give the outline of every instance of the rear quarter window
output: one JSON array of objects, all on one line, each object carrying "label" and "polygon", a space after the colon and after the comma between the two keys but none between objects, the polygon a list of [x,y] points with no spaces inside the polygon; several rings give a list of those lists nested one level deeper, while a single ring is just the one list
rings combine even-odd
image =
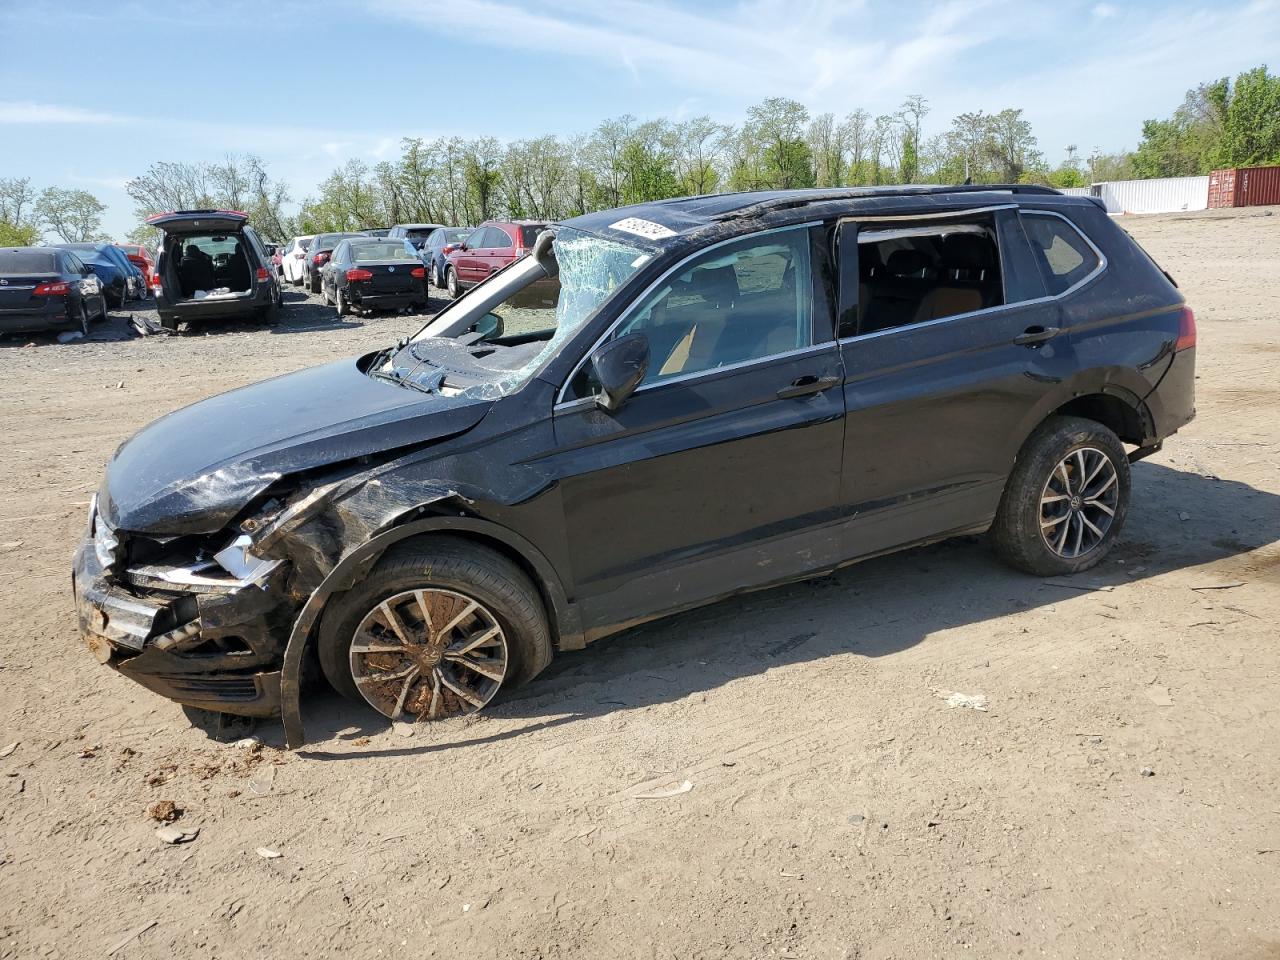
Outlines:
[{"label": "rear quarter window", "polygon": [[1052,296],[1063,294],[1092,274],[1102,264],[1098,254],[1077,228],[1066,220],[1056,215],[1024,211],[1022,217],[1025,231],[1038,264],[1048,293]]}]

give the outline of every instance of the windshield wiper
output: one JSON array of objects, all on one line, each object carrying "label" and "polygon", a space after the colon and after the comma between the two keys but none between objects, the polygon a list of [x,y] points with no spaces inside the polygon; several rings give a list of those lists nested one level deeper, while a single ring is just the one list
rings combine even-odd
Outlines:
[{"label": "windshield wiper", "polygon": [[443,377],[442,375],[431,378],[431,382],[423,383],[393,368],[393,370],[386,372],[378,370],[371,370],[369,375],[376,379],[384,380],[422,392],[430,394],[435,393],[439,382]]}]

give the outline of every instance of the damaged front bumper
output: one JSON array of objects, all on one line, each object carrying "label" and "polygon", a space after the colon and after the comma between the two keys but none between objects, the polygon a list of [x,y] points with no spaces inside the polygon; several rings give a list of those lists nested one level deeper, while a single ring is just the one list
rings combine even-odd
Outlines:
[{"label": "damaged front bumper", "polygon": [[156,693],[180,703],[219,712],[249,716],[270,716],[280,713],[280,680],[285,641],[298,606],[287,590],[287,565],[274,564],[251,581],[205,575],[199,567],[142,567],[107,576],[90,534],[81,544],[74,558],[73,587],[81,636],[96,658]]}]

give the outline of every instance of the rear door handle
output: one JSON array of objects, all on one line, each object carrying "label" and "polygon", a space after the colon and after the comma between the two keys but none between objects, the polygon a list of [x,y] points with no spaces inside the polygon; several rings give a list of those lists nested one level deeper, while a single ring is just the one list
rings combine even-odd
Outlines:
[{"label": "rear door handle", "polygon": [[819,393],[831,388],[841,382],[841,378],[834,376],[820,377],[813,375],[807,375],[798,378],[789,385],[777,391],[777,398],[784,399],[802,397]]},{"label": "rear door handle", "polygon": [[1054,326],[1047,327],[1036,325],[1028,328],[1014,338],[1013,342],[1018,345],[1034,345],[1051,339],[1059,334],[1061,328]]}]

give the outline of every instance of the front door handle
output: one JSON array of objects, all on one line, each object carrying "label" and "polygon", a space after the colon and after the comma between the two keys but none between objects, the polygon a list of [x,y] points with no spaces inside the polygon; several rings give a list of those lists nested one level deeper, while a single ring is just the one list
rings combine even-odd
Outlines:
[{"label": "front door handle", "polygon": [[1013,341],[1016,345],[1034,345],[1051,339],[1060,333],[1060,328],[1055,326],[1046,327],[1037,325],[1029,327],[1022,333],[1016,336]]},{"label": "front door handle", "polygon": [[808,375],[797,378],[790,385],[777,391],[777,398],[784,399],[802,397],[820,393],[840,383],[842,378],[835,376],[820,377],[813,375]]}]

